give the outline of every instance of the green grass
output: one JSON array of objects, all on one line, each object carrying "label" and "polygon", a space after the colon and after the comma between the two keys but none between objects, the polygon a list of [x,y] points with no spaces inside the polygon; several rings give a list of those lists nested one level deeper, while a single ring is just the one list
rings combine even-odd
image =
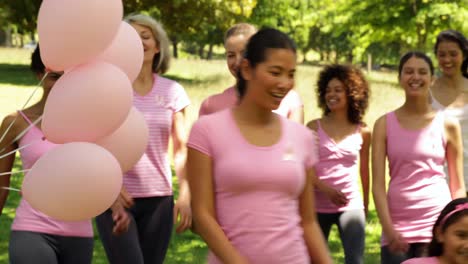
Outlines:
[{"label": "green grass", "polygon": [[[180,82],[185,88],[192,102],[187,111],[188,120],[190,124],[197,118],[199,106],[203,99],[212,94],[223,90],[234,82],[227,69],[224,61],[204,61],[189,59],[172,61],[172,67],[166,76]],[[19,49],[0,49],[0,118],[22,107],[36,85],[37,81],[29,71],[27,66],[31,51]],[[366,77],[370,80],[372,92],[369,109],[365,120],[370,127],[378,117],[400,105],[404,98],[402,91],[396,85],[396,73],[382,73],[374,72]],[[174,234],[172,238],[165,263],[204,263],[207,251],[206,245],[199,237],[189,232],[180,235]],[[316,105],[315,87],[317,74],[321,68],[313,66],[300,65],[297,72],[296,87],[304,102],[305,116],[305,121],[320,117],[321,113]],[[0,218],[0,264],[8,262],[8,239],[11,225],[20,196],[16,192],[11,192],[6,205]],[[380,249],[379,242],[381,229],[371,200],[369,215],[366,228],[366,240],[365,263],[371,264],[379,263],[379,255]],[[344,257],[336,227],[332,228],[329,244],[335,263],[344,263]],[[96,234],[93,264],[107,263],[101,243]],[[20,188],[23,175],[13,175],[12,180],[12,187]],[[19,170],[21,166],[17,158],[14,170]],[[33,101],[40,97],[40,92],[34,97]]]}]

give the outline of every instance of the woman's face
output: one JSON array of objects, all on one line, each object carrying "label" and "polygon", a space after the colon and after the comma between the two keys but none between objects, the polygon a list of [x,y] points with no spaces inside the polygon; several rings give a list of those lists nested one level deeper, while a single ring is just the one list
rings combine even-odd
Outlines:
[{"label": "woman's face", "polygon": [[463,62],[463,53],[458,43],[450,41],[443,41],[438,44],[436,55],[438,61],[439,67],[442,73],[447,76],[454,76],[461,73],[461,66]]},{"label": "woman's face", "polygon": [[430,85],[432,81],[432,75],[429,64],[423,59],[413,56],[409,60],[405,62],[400,73],[400,84],[404,89],[407,96],[427,96],[428,91]]},{"label": "woman's face", "polygon": [[293,87],[294,85],[294,76],[296,68],[296,55],[292,50],[286,49],[267,49],[266,51],[265,61],[257,64],[255,68],[249,67],[247,59],[242,61],[242,67],[247,67],[243,69],[243,75],[248,84],[248,88],[246,92],[246,97],[250,97],[255,103],[266,109],[273,110],[278,108],[282,100]]},{"label": "woman's face", "polygon": [[437,233],[437,240],[443,244],[443,257],[448,263],[459,264],[463,264],[468,263],[468,216],[463,216],[465,217],[460,218],[457,222],[453,223],[442,233]]},{"label": "woman's face", "polygon": [[237,72],[244,53],[245,47],[251,35],[246,36],[242,34],[228,37],[225,42],[226,55],[227,65],[230,72],[237,79]]},{"label": "woman's face", "polygon": [[[50,91],[58,79],[62,76],[64,72],[62,71],[58,72],[48,72],[46,77],[45,78],[42,83],[42,88],[43,86],[44,91]],[[42,80],[42,77],[43,79],[45,73],[43,74],[38,74],[38,79]]]},{"label": "woman's face", "polygon": [[159,44],[155,38],[150,28],[135,23],[131,23],[131,25],[136,31],[139,35],[141,39],[143,45],[144,53],[144,62],[148,62],[152,63],[155,55],[159,53],[160,52],[159,45]]},{"label": "woman's face", "polygon": [[328,108],[331,112],[339,110],[346,110],[348,105],[347,100],[346,92],[346,88],[344,84],[339,79],[335,78],[334,78],[329,81],[329,82],[326,88],[325,94],[325,98],[326,104]]}]

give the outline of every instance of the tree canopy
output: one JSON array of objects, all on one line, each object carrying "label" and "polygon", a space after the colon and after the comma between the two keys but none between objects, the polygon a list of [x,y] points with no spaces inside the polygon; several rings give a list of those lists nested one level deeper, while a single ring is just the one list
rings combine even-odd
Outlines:
[{"label": "tree canopy", "polygon": [[[160,1],[140,0],[124,0],[125,13],[143,12],[151,15],[163,23],[171,39],[175,57],[180,45],[188,52],[210,59],[214,47],[223,43],[224,32],[232,25],[239,22],[251,22],[260,28],[265,26],[277,28],[287,33],[295,40],[300,51],[304,54],[313,50],[324,60],[360,63],[366,60],[368,54],[373,54],[375,62],[384,63],[394,63],[402,52],[411,49],[430,51],[436,36],[440,31],[449,28],[458,30],[465,34],[468,32],[468,0],[284,0],[164,0]],[[0,28],[13,27],[16,33],[34,35],[36,30],[37,14],[42,0],[3,0],[0,4]]]}]

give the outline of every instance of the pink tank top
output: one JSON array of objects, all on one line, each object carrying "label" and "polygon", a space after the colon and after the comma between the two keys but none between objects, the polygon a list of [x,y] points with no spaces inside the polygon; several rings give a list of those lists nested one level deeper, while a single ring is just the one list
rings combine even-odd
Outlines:
[{"label": "pink tank top", "polygon": [[358,182],[358,160],[360,151],[363,141],[360,131],[360,127],[352,134],[348,136],[340,142],[336,143],[330,138],[322,128],[320,122],[317,120],[318,128],[317,132],[319,140],[319,162],[315,165],[316,173],[320,180],[345,194],[349,201],[348,205],[342,206],[337,206],[328,199],[326,195],[317,189],[315,191],[316,203],[316,211],[322,213],[333,213],[356,209],[363,209],[363,203],[359,189]]},{"label": "pink tank top", "polygon": [[[91,220],[72,222],[61,221],[53,219],[37,210],[31,207],[29,203],[22,198],[16,211],[16,215],[12,225],[12,230],[19,231],[29,231],[64,236],[87,237],[93,237],[93,233]],[[19,147],[25,146],[31,143],[31,145],[19,151],[24,169],[30,169],[33,165],[42,155],[56,146],[56,145],[44,139],[44,135],[38,127],[34,126],[19,140]],[[19,112],[30,125],[31,121],[27,118],[25,114],[20,111]],[[26,172],[25,177],[28,176]]]},{"label": "pink tank top", "polygon": [[[431,123],[424,128],[417,130],[409,130],[401,127],[394,112],[386,115],[387,153],[389,164],[390,181],[387,194],[389,211],[394,227],[405,239],[409,243],[428,243],[432,237],[432,227],[442,209],[452,198],[446,181],[443,167],[445,162],[445,152],[446,144],[444,134],[444,118],[442,112],[438,112]],[[382,244],[385,245],[389,242],[382,235]]]}]

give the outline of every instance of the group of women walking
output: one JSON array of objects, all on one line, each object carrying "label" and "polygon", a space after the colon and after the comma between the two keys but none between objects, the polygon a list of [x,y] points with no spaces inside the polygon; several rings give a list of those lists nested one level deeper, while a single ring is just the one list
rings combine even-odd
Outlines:
[{"label": "group of women walking", "polygon": [[[156,20],[144,15],[131,15],[125,19],[141,35],[144,51],[144,62],[140,73],[134,84],[134,106],[143,113],[149,128],[150,140],[144,156],[124,177],[124,184],[120,195],[110,209],[96,217],[97,228],[110,263],[163,263],[174,224],[178,233],[190,228],[202,237],[210,249],[207,263],[332,263],[326,243],[333,223],[337,225],[345,254],[345,263],[364,263],[365,221],[368,212],[370,181],[370,158],[372,162],[372,193],[382,228],[381,263],[402,263],[408,259],[432,255],[433,263],[468,263],[468,228],[467,224],[468,204],[466,199],[452,200],[466,196],[463,174],[463,161],[468,166],[463,150],[463,140],[468,140],[468,40],[457,31],[449,30],[441,32],[436,40],[435,53],[442,74],[435,79],[432,60],[422,52],[407,52],[400,60],[397,79],[405,94],[405,102],[401,107],[379,118],[372,129],[362,121],[369,104],[370,88],[362,72],[352,65],[326,65],[318,75],[316,100],[322,111],[322,117],[304,123],[303,103],[294,88],[297,57],[295,44],[286,34],[274,29],[258,29],[247,23],[236,24],[227,31],[224,41],[228,68],[237,82],[220,94],[211,96],[203,102],[199,111],[200,117],[188,131],[184,112],[190,101],[183,87],[176,82],[161,76],[169,69],[169,41],[163,28]],[[12,228],[9,247],[10,263],[91,263],[93,246],[91,220],[80,222],[61,222],[46,216],[21,199]],[[43,83],[44,97],[35,105],[5,117],[0,130],[0,136],[7,132],[0,148],[12,151],[34,139],[42,142],[20,152],[24,169],[28,168],[44,153],[55,145],[43,138],[39,122],[23,136],[22,131],[41,116],[48,93],[62,72],[48,72]],[[174,204],[171,169],[167,153],[172,139],[174,168],[179,181],[179,196]],[[46,72],[37,49],[33,54],[31,68],[41,79]],[[454,228],[465,233],[465,242],[455,248],[448,238],[448,232]],[[13,155],[0,160],[0,172],[11,171],[15,159]],[[8,194],[7,189],[0,189],[0,213]],[[0,177],[0,186],[8,186],[10,177]],[[386,159],[388,163],[390,180],[386,180]]]}]

